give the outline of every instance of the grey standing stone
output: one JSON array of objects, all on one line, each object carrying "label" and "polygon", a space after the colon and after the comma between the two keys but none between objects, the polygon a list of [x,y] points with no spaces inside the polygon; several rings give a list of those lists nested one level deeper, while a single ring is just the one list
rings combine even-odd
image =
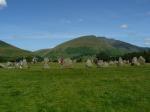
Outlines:
[{"label": "grey standing stone", "polygon": [[90,68],[93,67],[93,64],[91,60],[89,59],[87,59],[86,63],[86,67]]},{"label": "grey standing stone", "polygon": [[145,61],[144,57],[140,56],[138,59],[138,62],[143,65],[146,63],[146,59]]},{"label": "grey standing stone", "polygon": [[113,61],[109,61],[109,65],[114,65],[115,63]]},{"label": "grey standing stone", "polygon": [[106,62],[104,62],[102,67],[109,67],[109,64]]},{"label": "grey standing stone", "polygon": [[140,62],[139,64],[137,57],[134,57],[132,60],[132,65],[135,66],[140,66]]},{"label": "grey standing stone", "polygon": [[33,56],[32,63],[35,64],[38,62],[38,58],[34,57]]},{"label": "grey standing stone", "polygon": [[118,62],[118,66],[123,66],[124,64],[123,60],[120,56]]},{"label": "grey standing stone", "polygon": [[49,64],[49,58],[44,58],[44,69],[49,69],[50,68],[48,62]]},{"label": "grey standing stone", "polygon": [[98,65],[97,63],[98,67],[103,67],[104,61],[102,60],[98,60]]},{"label": "grey standing stone", "polygon": [[28,64],[26,59],[23,59],[22,64],[23,69],[24,68],[28,68]]},{"label": "grey standing stone", "polygon": [[65,60],[64,58],[63,67],[64,68],[72,68],[73,66],[73,62],[70,58],[66,58]]}]

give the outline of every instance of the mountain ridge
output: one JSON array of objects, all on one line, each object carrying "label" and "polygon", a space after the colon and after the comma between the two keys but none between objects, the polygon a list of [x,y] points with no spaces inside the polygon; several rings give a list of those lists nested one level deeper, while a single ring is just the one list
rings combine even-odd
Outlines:
[{"label": "mountain ridge", "polygon": [[11,58],[21,56],[25,56],[33,54],[31,53],[33,52],[22,49],[10,44],[5,42],[1,40],[0,41],[0,57],[7,57]]},{"label": "mountain ridge", "polygon": [[91,56],[96,54],[100,52],[106,52],[110,55],[113,56],[118,55],[122,55],[127,53],[138,52],[144,51],[150,49],[148,48],[140,47],[129,43],[118,40],[106,38],[107,37],[98,37],[93,35],[89,35],[87,36],[82,36],[65,42],[61,44],[60,44],[49,51],[45,56],[50,57],[64,56],[72,57],[88,55]]},{"label": "mountain ridge", "polygon": [[142,47],[137,46],[129,43],[118,40],[108,38],[104,37],[98,37],[94,35],[89,35],[85,36],[82,36],[65,42],[60,44],[53,48],[45,49],[38,50],[33,52],[18,48],[1,40],[0,41],[0,57],[15,57],[33,55],[44,57],[49,57],[56,58],[61,56],[66,57],[76,57],[89,56],[93,56],[101,52],[105,52],[109,55],[111,56],[122,55],[128,53],[146,51],[150,49],[150,48]]}]

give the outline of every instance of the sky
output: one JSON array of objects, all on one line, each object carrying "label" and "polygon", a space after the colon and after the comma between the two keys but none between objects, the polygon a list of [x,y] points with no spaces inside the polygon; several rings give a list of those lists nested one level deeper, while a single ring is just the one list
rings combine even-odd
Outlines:
[{"label": "sky", "polygon": [[123,41],[131,43],[139,46],[146,47],[150,47],[150,0],[0,0],[0,40],[10,43],[20,48],[32,51],[47,48],[51,48],[61,43],[71,39],[76,38],[80,36],[89,35],[104,36],[108,38],[112,38]]}]

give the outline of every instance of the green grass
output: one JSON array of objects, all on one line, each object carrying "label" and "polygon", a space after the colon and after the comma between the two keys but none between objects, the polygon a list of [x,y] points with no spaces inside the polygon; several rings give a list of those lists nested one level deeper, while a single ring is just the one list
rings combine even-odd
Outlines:
[{"label": "green grass", "polygon": [[61,69],[54,63],[52,68],[48,70],[43,70],[40,65],[36,65],[32,66],[29,70],[21,70],[9,69],[11,70],[4,69],[0,69],[0,112],[149,112],[150,110],[150,65],[143,66],[139,67],[119,67],[101,68],[97,69],[97,68],[88,69],[84,68],[82,64],[76,65],[74,69]]}]

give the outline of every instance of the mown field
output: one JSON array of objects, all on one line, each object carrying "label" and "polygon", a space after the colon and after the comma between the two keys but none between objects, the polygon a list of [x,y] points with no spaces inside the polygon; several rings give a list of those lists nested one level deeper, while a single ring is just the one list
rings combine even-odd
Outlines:
[{"label": "mown field", "polygon": [[31,66],[31,68],[27,70],[4,69],[0,69],[0,112],[150,112],[150,65],[148,65],[137,67],[128,67],[130,66],[122,67],[96,68],[86,69],[80,64],[76,65],[74,69],[60,69],[55,63],[52,68],[48,70],[44,70],[41,65],[37,65]]}]

